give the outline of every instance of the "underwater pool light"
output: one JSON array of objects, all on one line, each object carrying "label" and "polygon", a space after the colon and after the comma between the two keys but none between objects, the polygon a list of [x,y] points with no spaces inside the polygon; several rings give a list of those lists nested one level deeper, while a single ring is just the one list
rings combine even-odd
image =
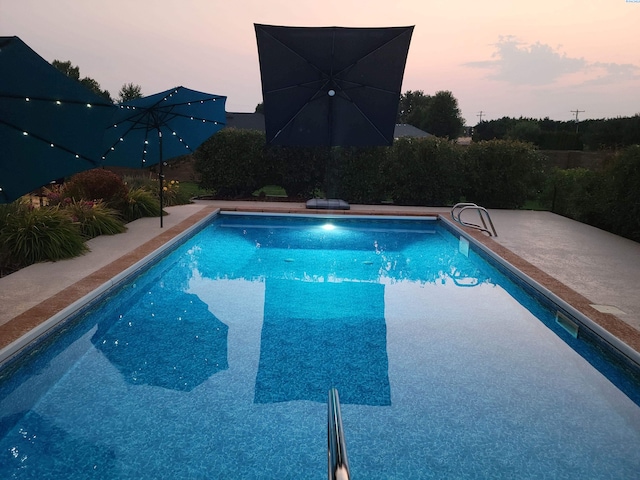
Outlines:
[{"label": "underwater pool light", "polygon": [[324,224],[322,227],[324,230],[329,231],[335,230],[337,228],[334,224],[326,223],[328,224]]}]

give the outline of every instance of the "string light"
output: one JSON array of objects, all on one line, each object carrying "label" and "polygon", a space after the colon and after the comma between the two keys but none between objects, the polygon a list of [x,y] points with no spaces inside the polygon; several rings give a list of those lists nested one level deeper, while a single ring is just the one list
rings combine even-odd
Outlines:
[{"label": "string light", "polygon": [[28,102],[31,100],[29,99],[31,98],[27,97],[24,99]]},{"label": "string light", "polygon": [[61,100],[60,102],[59,100],[55,102],[57,106],[58,105],[61,105]]}]

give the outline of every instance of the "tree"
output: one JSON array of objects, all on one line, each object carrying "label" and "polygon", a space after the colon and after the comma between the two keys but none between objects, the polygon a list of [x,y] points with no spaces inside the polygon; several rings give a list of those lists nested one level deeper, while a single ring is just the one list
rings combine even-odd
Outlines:
[{"label": "tree", "polygon": [[439,91],[430,99],[422,126],[418,127],[438,137],[447,137],[451,139],[457,139],[462,133],[464,125],[464,120],[461,115],[457,100],[450,91]]},{"label": "tree", "polygon": [[407,123],[437,136],[455,139],[461,135],[464,125],[464,120],[461,115],[457,100],[450,91],[439,91],[433,96],[426,95],[420,90],[415,91],[408,91],[401,95],[397,119],[398,123]]},{"label": "tree", "polygon": [[63,73],[72,78],[78,81],[80,80],[79,67],[72,65],[70,61],[63,62],[55,59],[52,63],[53,66]]},{"label": "tree", "polygon": [[264,106],[263,102],[261,102],[256,106],[255,111],[255,113],[259,113],[264,114]]},{"label": "tree", "polygon": [[57,69],[71,78],[80,82],[84,86],[109,102],[113,102],[108,90],[102,90],[98,82],[90,77],[85,77],[80,80],[80,74],[79,67],[72,65],[71,61],[67,61],[53,60],[52,65]]},{"label": "tree", "polygon": [[420,90],[415,91],[408,91],[401,95],[399,103],[397,123],[403,124],[402,123],[410,124],[419,128],[418,124],[422,123],[421,117],[428,105],[430,97]]},{"label": "tree", "polygon": [[135,85],[132,83],[125,83],[121,88],[118,95],[118,102],[121,103],[127,101],[134,100],[142,97],[141,85]]}]

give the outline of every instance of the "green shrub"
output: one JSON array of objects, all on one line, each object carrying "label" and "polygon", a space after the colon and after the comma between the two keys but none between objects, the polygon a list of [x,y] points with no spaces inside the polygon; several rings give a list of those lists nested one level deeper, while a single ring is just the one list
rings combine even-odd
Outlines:
[{"label": "green shrub", "polygon": [[141,188],[143,188],[151,192],[158,192],[158,187],[157,174],[147,174],[143,175],[125,175],[123,178],[123,182],[127,187],[129,191]]},{"label": "green shrub", "polygon": [[111,235],[126,232],[126,227],[120,218],[120,213],[114,209],[109,208],[101,201],[96,202],[83,200],[77,201],[73,199],[72,203],[64,207],[64,212],[68,214],[73,222],[79,224],[81,233],[87,238],[93,238],[100,235]]},{"label": "green shrub", "polygon": [[637,193],[640,189],[640,146],[631,146],[620,152],[600,170],[592,170],[584,168],[563,169],[555,169],[549,177],[541,199],[553,212],[640,242],[640,201]]},{"label": "green shrub", "polygon": [[6,215],[0,234],[0,243],[8,254],[16,266],[21,267],[43,261],[54,261],[74,257],[84,253],[88,250],[80,231],[79,224],[72,222],[69,216],[58,207],[50,207],[34,208],[30,205],[20,206],[18,213]]},{"label": "green shrub", "polygon": [[[28,204],[18,200],[8,204],[0,204],[0,234],[5,228],[10,218],[20,214],[24,210],[26,210]],[[5,242],[0,242],[0,277],[9,274],[21,267],[19,264],[12,256],[10,250]]]},{"label": "green shrub", "polygon": [[157,195],[142,187],[129,190],[122,212],[125,221],[130,222],[143,217],[154,217],[160,215],[160,207]]},{"label": "green shrub", "polygon": [[[177,180],[165,180],[165,185],[163,193],[163,206],[183,205],[191,203],[192,192],[194,190],[187,187],[183,189],[183,185]],[[157,175],[150,175],[148,176],[125,176],[123,180],[125,184],[131,190],[141,188],[148,191],[159,198],[159,188]]]},{"label": "green shrub", "polygon": [[389,148],[385,147],[371,147],[369,148],[341,148],[331,163],[333,175],[332,180],[337,191],[336,197],[344,199],[349,202],[362,204],[371,203],[379,203],[387,198],[388,190],[383,172]]},{"label": "green shrub", "polygon": [[463,195],[467,200],[488,208],[521,208],[528,199],[537,196],[543,185],[544,179],[543,160],[540,154],[531,144],[518,141],[492,140],[473,143],[466,147],[464,157],[464,177],[465,183]]},{"label": "green shrub", "polygon": [[407,205],[423,205],[436,206],[449,205],[458,201],[461,194],[462,174],[461,169],[461,147],[443,138],[428,137],[426,138],[401,138],[395,142],[390,156],[386,166],[384,175],[390,186],[390,194],[395,203]]},{"label": "green shrub", "polygon": [[544,202],[552,212],[586,223],[597,221],[598,211],[602,208],[603,178],[601,174],[585,168],[561,169],[555,168],[548,177],[542,195]]},{"label": "green shrub", "polygon": [[174,180],[165,180],[163,190],[163,206],[171,206],[175,205],[184,204],[180,195],[180,185],[178,181]]},{"label": "green shrub", "polygon": [[261,132],[253,130],[241,130],[230,128],[218,132],[200,146],[194,155],[196,171],[200,174],[202,188],[215,190],[218,198],[231,198],[250,197],[254,191],[267,184],[275,183],[268,179],[267,173],[268,169],[264,157],[265,135]]},{"label": "green shrub", "polygon": [[615,233],[640,242],[640,200],[639,196],[640,188],[640,145],[635,145],[626,148],[615,157],[604,169],[603,175],[606,180],[603,189],[606,193],[606,202],[603,202],[603,219],[599,226]]},{"label": "green shrub", "polygon": [[323,187],[324,175],[326,170],[329,152],[327,148],[314,147],[270,146],[265,151],[263,159],[265,167],[262,172],[262,186],[273,184],[281,186],[285,190],[288,197],[299,199],[311,197],[316,190]]},{"label": "green shrub", "polygon": [[124,204],[127,197],[128,189],[121,177],[111,171],[103,169],[94,169],[74,174],[69,181],[64,184],[61,194],[64,197],[68,197],[74,200],[101,200],[110,207],[120,210]]}]

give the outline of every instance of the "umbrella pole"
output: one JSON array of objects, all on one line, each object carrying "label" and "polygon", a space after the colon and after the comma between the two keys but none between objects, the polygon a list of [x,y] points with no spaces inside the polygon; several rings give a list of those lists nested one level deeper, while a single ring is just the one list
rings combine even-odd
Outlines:
[{"label": "umbrella pole", "polygon": [[159,191],[160,213],[160,228],[163,228],[163,202],[164,180],[163,167],[162,144],[162,132],[158,128],[159,144],[159,153],[160,157],[159,168]]}]

